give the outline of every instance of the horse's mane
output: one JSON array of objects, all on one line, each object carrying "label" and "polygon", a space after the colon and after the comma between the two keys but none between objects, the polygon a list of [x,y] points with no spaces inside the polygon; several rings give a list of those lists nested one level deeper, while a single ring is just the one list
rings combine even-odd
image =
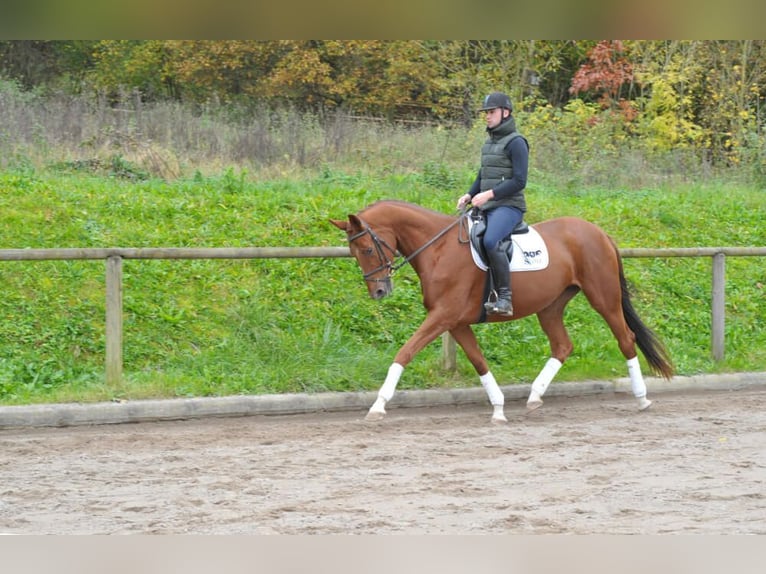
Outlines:
[{"label": "horse's mane", "polygon": [[384,200],[379,200],[365,207],[359,214],[359,216],[370,210],[387,205],[394,205],[420,212],[426,215],[433,216],[450,217],[450,216],[442,212],[416,204],[402,200],[394,199],[382,199]]}]

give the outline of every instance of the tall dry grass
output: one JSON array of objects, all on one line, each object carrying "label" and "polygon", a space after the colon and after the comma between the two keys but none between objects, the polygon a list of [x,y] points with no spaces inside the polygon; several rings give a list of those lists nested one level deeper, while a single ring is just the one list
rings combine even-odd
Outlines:
[{"label": "tall dry grass", "polygon": [[[388,122],[375,118],[354,116],[341,110],[323,114],[309,113],[291,109],[270,110],[254,104],[249,110],[213,103],[196,107],[170,102],[146,104],[134,93],[123,94],[117,101],[83,96],[46,96],[20,90],[13,82],[0,81],[0,168],[43,167],[60,162],[110,163],[116,156],[139,167],[150,176],[167,180],[217,174],[232,168],[255,180],[307,177],[329,166],[335,171],[375,175],[420,172],[438,167],[437,173],[470,174],[476,167],[479,147],[485,136],[481,118],[469,129],[463,126]],[[751,183],[763,166],[714,167],[696,150],[674,150],[661,154],[648,152],[639,141],[617,141],[609,131],[588,130],[570,124],[569,133],[556,132],[537,121],[528,121],[535,112],[518,111],[516,120],[532,146],[531,165],[536,181],[566,190],[588,187],[635,189],[706,180],[716,177]]]}]

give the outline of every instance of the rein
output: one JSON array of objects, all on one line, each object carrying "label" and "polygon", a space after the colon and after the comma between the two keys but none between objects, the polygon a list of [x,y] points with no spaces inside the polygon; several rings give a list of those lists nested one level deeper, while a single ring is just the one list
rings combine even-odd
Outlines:
[{"label": "rein", "polygon": [[[423,251],[433,244],[455,226],[466,220],[466,214],[464,211],[459,217],[414,251],[408,256],[404,257],[396,263],[397,251],[377,235],[368,224],[364,223],[364,229],[356,234],[348,238],[349,244],[365,235],[369,234],[372,240],[378,255],[381,264],[370,272],[363,274],[363,278],[367,281],[372,281],[379,282],[386,281],[388,277],[382,279],[378,278],[371,278],[371,276],[385,269],[389,269],[389,276],[402,267],[407,264]],[[385,253],[384,248],[390,252],[394,259],[390,259]]]}]

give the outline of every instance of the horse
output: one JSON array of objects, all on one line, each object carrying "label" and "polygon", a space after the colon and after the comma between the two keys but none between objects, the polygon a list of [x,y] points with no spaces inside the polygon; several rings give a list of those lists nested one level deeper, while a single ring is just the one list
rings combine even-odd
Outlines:
[{"label": "horse", "polygon": [[491,423],[507,423],[504,411],[504,396],[489,368],[472,329],[473,323],[515,320],[535,314],[549,341],[550,356],[531,386],[526,405],[529,413],[543,405],[542,396],[574,348],[563,321],[564,308],[581,290],[590,304],[606,321],[626,360],[632,391],[641,412],[651,406],[636,350],[636,344],[642,352],[652,372],[670,380],[674,373],[674,367],[664,346],[653,332],[641,321],[632,304],[616,242],[598,226],[581,218],[568,216],[546,220],[529,226],[537,231],[547,246],[549,258],[547,268],[532,271],[510,271],[513,294],[513,312],[511,316],[482,314],[489,274],[472,260],[470,243],[467,239],[468,213],[449,215],[401,200],[380,200],[343,220],[329,219],[330,223],[345,232],[350,252],[360,267],[371,299],[378,300],[392,293],[393,287],[392,274],[405,264],[410,264],[419,277],[426,318],[396,354],[365,420],[382,420],[386,415],[385,404],[391,400],[404,369],[423,348],[447,331],[461,347],[475,370],[493,408]]}]

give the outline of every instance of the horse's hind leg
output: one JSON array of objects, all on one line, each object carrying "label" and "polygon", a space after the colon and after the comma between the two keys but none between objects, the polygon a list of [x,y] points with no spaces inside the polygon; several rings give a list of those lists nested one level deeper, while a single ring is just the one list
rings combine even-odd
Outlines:
[{"label": "horse's hind leg", "polygon": [[605,320],[616,339],[620,349],[626,360],[633,393],[638,402],[638,407],[641,412],[653,404],[647,397],[647,388],[643,378],[639,361],[636,351],[635,335],[628,326],[624,317],[620,287],[618,283],[616,289],[610,282],[611,289],[606,289],[604,284],[599,285],[597,289],[584,287],[583,290],[591,305]]},{"label": "horse's hind leg", "polygon": [[647,388],[641,372],[639,360],[637,356],[627,360],[628,373],[630,378],[632,391],[638,402],[640,412],[641,411],[646,410],[653,402],[647,398]]},{"label": "horse's hind leg", "polygon": [[450,330],[450,334],[461,347],[479,375],[480,381],[486,393],[493,408],[493,414],[491,418],[491,422],[496,423],[506,423],[507,419],[504,414],[504,396],[493,375],[488,369],[487,363],[479,347],[473,331],[470,325],[461,325]]},{"label": "horse's hind leg", "polygon": [[562,293],[557,300],[537,314],[540,325],[549,340],[551,356],[532,384],[526,407],[529,412],[538,408],[543,405],[542,397],[553,379],[574,348],[563,322],[563,315],[564,309],[570,300],[579,292],[579,288],[571,286]]}]

